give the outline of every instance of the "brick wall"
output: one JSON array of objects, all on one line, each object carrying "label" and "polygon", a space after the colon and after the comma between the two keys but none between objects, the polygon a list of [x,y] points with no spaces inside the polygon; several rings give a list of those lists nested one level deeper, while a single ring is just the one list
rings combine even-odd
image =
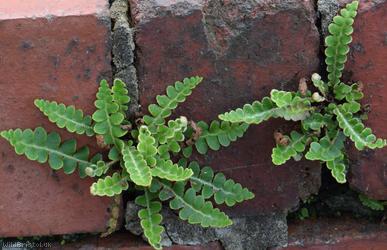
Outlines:
[{"label": "brick wall", "polygon": [[[185,104],[178,108],[176,115],[186,115],[194,119],[209,121],[220,113],[268,95],[272,88],[295,90],[301,77],[308,77],[315,72],[322,72],[321,39],[334,12],[348,1],[276,0],[251,1],[229,0],[115,0],[110,9],[108,0],[30,1],[14,0],[0,4],[0,106],[0,130],[16,127],[24,128],[41,126],[60,132],[63,138],[70,138],[69,134],[48,123],[32,105],[34,99],[40,97],[76,105],[90,115],[93,111],[93,100],[100,78],[120,77],[127,83],[132,98],[131,114],[153,102],[156,95],[163,93],[166,86],[187,76],[198,75],[206,78]],[[15,155],[5,141],[0,141],[0,229],[0,237],[57,234],[104,231],[109,216],[107,212],[111,200],[89,196],[90,180],[81,180],[76,176],[66,176],[60,172],[54,173],[46,166],[42,166]],[[252,228],[262,227],[262,216],[286,223],[286,214],[297,207],[300,200],[318,192],[321,172],[320,165],[315,162],[292,162],[280,167],[273,166],[270,157],[274,141],[271,136],[276,128],[291,129],[293,125],[276,119],[250,129],[245,137],[225,149],[197,159],[208,164],[251,189],[256,195],[255,199],[226,210],[235,218],[250,216],[258,221]],[[387,113],[383,98],[387,96],[385,63],[387,59],[387,1],[361,1],[351,52],[345,73],[345,78],[365,83],[365,104],[369,104],[372,111],[367,122],[379,137],[387,137],[385,124]],[[377,199],[387,199],[387,149],[374,152],[351,153],[351,164],[349,176],[351,187]],[[266,233],[287,239],[283,228],[268,226]],[[265,242],[260,238],[252,242],[251,238],[245,238],[246,244],[261,244],[265,248],[279,245]],[[80,139],[80,144],[94,144],[91,140]]]}]

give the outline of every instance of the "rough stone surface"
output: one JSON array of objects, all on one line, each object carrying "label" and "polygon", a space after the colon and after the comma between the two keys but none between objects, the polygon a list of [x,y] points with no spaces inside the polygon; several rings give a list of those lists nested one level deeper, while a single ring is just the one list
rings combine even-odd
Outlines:
[{"label": "rough stone surface", "polygon": [[216,229],[216,235],[226,250],[238,250],[251,249],[264,250],[273,247],[283,246],[287,244],[287,230],[286,215],[272,214],[267,215],[238,218],[234,219],[234,224],[228,228],[220,229]]},{"label": "rough stone surface", "polygon": [[[225,250],[262,249],[266,249],[270,247],[284,246],[287,242],[287,227],[285,214],[268,214],[257,216],[233,218],[234,225],[223,229],[203,228],[197,225],[191,225],[186,222],[179,219],[177,215],[167,208],[163,208],[162,213],[163,219],[162,223],[165,229],[162,242],[163,246],[171,246],[172,244],[185,245],[195,245],[200,246],[215,241],[220,241]],[[137,214],[140,208],[132,202],[128,202],[126,214],[126,229],[136,235],[141,235],[142,231]]]},{"label": "rough stone surface", "polygon": [[136,69],[133,65],[134,61],[134,55],[135,45],[133,39],[133,28],[131,28],[128,18],[128,0],[115,0],[112,4],[110,10],[112,20],[114,24],[112,34],[112,48],[114,71],[114,78],[119,78],[125,82],[129,91],[129,95],[131,99],[129,107],[128,114],[131,118],[139,110],[138,103],[138,86],[136,73]]},{"label": "rough stone surface", "polygon": [[[188,1],[156,0],[150,1],[130,0],[132,20],[135,24],[136,64],[139,80],[140,103],[143,108],[154,102],[156,94],[163,94],[167,85],[191,75],[202,75],[205,80],[176,112],[185,115],[192,119],[209,121],[216,118],[218,114],[268,95],[272,88],[287,89],[296,89],[299,78],[306,77],[318,69],[319,36],[315,23],[314,1],[287,0],[245,1],[236,0],[226,1],[212,0],[208,1],[192,0]],[[251,189],[256,195],[255,199],[230,210],[231,214],[240,215],[250,215],[286,210],[297,206],[299,199],[317,191],[320,184],[320,168],[318,164],[302,162],[292,162],[282,167],[274,167],[271,162],[271,150],[275,143],[273,139],[273,131],[281,127],[288,128],[282,121],[273,120],[258,126],[252,126],[244,138],[221,152],[211,152],[206,158],[201,160]]]},{"label": "rough stone surface", "polygon": [[[60,102],[82,108],[86,114],[91,114],[94,110],[93,104],[99,81],[102,77],[111,79],[110,54],[110,25],[108,21],[106,1],[102,0],[89,1],[85,7],[86,1],[75,0],[71,2],[65,1],[11,1],[5,1],[0,4],[0,94],[0,130],[15,128],[34,128],[41,125],[49,131],[59,131],[65,140],[74,136],[56,127],[47,120],[33,104],[34,98],[43,98]],[[0,237],[14,236],[45,235],[104,231],[109,215],[107,211],[111,199],[90,196],[89,189],[92,179],[80,180],[77,175],[67,176],[61,171],[53,173],[48,166],[29,161],[23,156],[17,156],[6,140],[0,139],[0,146]],[[91,144],[93,153],[95,140],[75,135],[79,139],[78,146]],[[36,19],[33,11],[37,10],[36,6],[42,7],[36,14]],[[47,17],[51,13],[56,16]],[[63,12],[58,13],[58,7]]]},{"label": "rough stone surface", "polygon": [[[387,73],[385,69],[385,63],[387,52],[387,26],[385,25],[387,21],[387,1],[383,0],[376,1],[360,1],[360,8],[354,24],[354,32],[350,55],[344,71],[344,79],[352,81],[360,81],[364,83],[364,91],[365,97],[362,103],[369,106],[370,111],[366,125],[372,128],[374,132],[378,137],[387,138],[387,128],[385,125],[387,121],[387,110],[385,107],[385,98],[387,98],[387,89],[386,85]],[[380,150],[358,152],[352,148],[351,160],[350,181],[352,187],[364,193],[373,198],[383,200],[387,199],[387,148]],[[348,1],[341,0],[339,1],[329,1],[336,5],[344,6]]]}]

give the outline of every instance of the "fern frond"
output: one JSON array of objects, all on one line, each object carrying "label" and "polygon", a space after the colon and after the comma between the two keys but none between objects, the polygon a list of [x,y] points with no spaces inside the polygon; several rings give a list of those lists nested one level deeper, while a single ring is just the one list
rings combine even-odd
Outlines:
[{"label": "fern frond", "polygon": [[274,116],[275,112],[277,108],[274,102],[268,97],[264,97],[261,102],[255,101],[251,104],[245,104],[242,108],[238,108],[234,110],[219,115],[219,120],[227,121],[233,123],[241,123],[254,124],[258,124],[269,119]]},{"label": "fern frond", "polygon": [[119,112],[123,113],[124,115],[128,108],[128,104],[130,100],[130,98],[128,95],[128,91],[125,84],[122,80],[118,79],[115,79],[113,83],[112,90],[112,94],[113,100],[119,107]]},{"label": "fern frond", "polygon": [[147,163],[142,154],[138,151],[137,151],[135,147],[130,145],[127,145],[123,146],[122,152],[124,163],[125,168],[129,174],[130,175],[130,179],[136,184],[140,186],[150,186],[152,181],[151,169],[147,166]]},{"label": "fern frond", "polygon": [[378,138],[373,134],[371,129],[364,126],[360,119],[356,118],[349,112],[344,111],[342,107],[338,105],[333,111],[336,116],[337,120],[339,124],[340,128],[342,128],[345,135],[351,139],[355,143],[355,147],[359,150],[363,150],[366,146],[371,149],[382,148],[387,145],[387,140],[385,139]]},{"label": "fern frond", "polygon": [[344,160],[344,155],[342,155],[338,157],[331,161],[327,161],[326,164],[328,169],[331,170],[331,173],[338,183],[345,183],[346,181],[346,166]]},{"label": "fern frond", "polygon": [[325,40],[326,47],[325,52],[326,57],[325,61],[327,65],[328,77],[330,87],[340,83],[340,79],[342,75],[342,70],[344,69],[344,65],[347,60],[347,55],[349,51],[349,45],[352,41],[351,35],[353,32],[352,24],[353,25],[355,16],[357,15],[358,1],[354,1],[351,3],[346,5],[346,7],[341,10],[339,15],[333,18],[333,22],[328,27],[329,32],[330,34]]},{"label": "fern frond", "polygon": [[214,197],[215,203],[219,205],[226,203],[227,206],[233,206],[238,203],[255,198],[254,194],[247,189],[242,187],[241,184],[237,183],[230,179],[226,179],[223,173],[218,173],[215,175],[213,170],[209,167],[200,168],[197,162],[193,161],[188,166],[193,172],[193,176],[190,177],[190,182],[192,187],[196,192],[200,192],[204,199],[208,199]]},{"label": "fern frond", "polygon": [[127,179],[122,177],[118,172],[116,172],[111,176],[107,176],[105,177],[106,178],[100,179],[96,182],[94,182],[90,188],[90,191],[92,195],[101,196],[105,196],[112,197],[119,194],[128,189],[128,183]]},{"label": "fern frond", "polygon": [[56,124],[60,128],[66,128],[69,132],[74,133],[81,134],[85,134],[88,136],[93,136],[94,134],[93,128],[91,124],[92,120],[88,115],[84,116],[83,111],[79,109],[75,109],[75,107],[71,105],[72,106],[66,106],[62,103],[58,104],[57,102],[40,99],[35,99],[34,103],[44,115],[48,117],[49,121]]},{"label": "fern frond", "polygon": [[87,167],[85,170],[87,176],[94,177],[99,177],[107,173],[107,172],[112,166],[120,161],[119,159],[116,159],[112,161],[107,163],[103,161],[102,160],[102,156],[100,155],[95,155],[99,157],[93,157],[90,161],[93,163],[95,163],[93,167]]},{"label": "fern frond", "polygon": [[330,139],[328,135],[327,135],[320,139],[319,142],[313,142],[311,143],[309,151],[306,153],[305,158],[309,160],[318,160],[328,162],[340,157],[343,155],[344,144],[345,138],[344,134],[340,131],[337,131],[335,137]]},{"label": "fern frond", "polygon": [[156,159],[155,157],[157,153],[156,142],[155,138],[152,136],[147,126],[143,125],[144,126],[141,126],[139,130],[138,141],[137,150],[140,152],[147,163],[148,166],[152,167],[156,165]]},{"label": "fern frond", "polygon": [[214,227],[218,228],[227,227],[233,223],[225,213],[220,211],[218,208],[214,208],[210,201],[205,201],[204,197],[196,194],[195,189],[191,188],[184,192],[184,182],[177,182],[172,186],[166,182],[160,182],[160,183],[165,191],[162,193],[161,191],[159,198],[162,200],[172,197],[173,198],[169,203],[171,209],[175,210],[179,210],[179,215],[180,219],[188,221],[191,224],[199,224],[203,227]]},{"label": "fern frond", "polygon": [[192,91],[203,79],[202,77],[195,76],[197,77],[186,78],[181,82],[176,82],[174,86],[168,86],[166,90],[166,95],[158,95],[156,98],[158,104],[152,104],[148,106],[148,108],[150,115],[143,116],[145,124],[149,126],[153,133],[153,127],[156,126],[161,125],[165,123],[165,118],[169,117],[174,109],[179,105],[177,104],[184,102],[189,95],[191,95]]},{"label": "fern frond", "polygon": [[275,111],[274,118],[281,117],[286,120],[290,120],[297,121],[302,120],[309,116],[310,112],[314,109],[311,105],[310,99],[300,97],[296,95],[291,92],[281,91],[274,89],[270,92],[271,96],[271,100],[279,107]]},{"label": "fern frond", "polygon": [[335,99],[340,100],[346,99],[346,101],[351,102],[353,102],[358,101],[362,99],[364,95],[363,94],[358,88],[359,88],[359,84],[356,84],[348,85],[344,83],[341,82],[335,85],[334,84],[333,90],[335,97]]},{"label": "fern frond", "polygon": [[108,83],[104,80],[102,80],[96,96],[95,106],[97,109],[92,116],[92,118],[95,122],[94,128],[94,132],[97,134],[102,135],[106,144],[115,145],[117,144],[116,140],[124,135],[128,132],[124,130],[120,127],[125,118],[124,114],[120,112],[120,106],[113,98],[112,91],[109,87]]},{"label": "fern frond", "polygon": [[320,75],[316,73],[314,73],[311,78],[313,84],[319,91],[324,96],[326,96],[327,95],[329,90],[328,89],[328,85],[322,80]]},{"label": "fern frond", "polygon": [[305,150],[305,146],[308,136],[304,134],[301,134],[295,131],[290,132],[290,137],[287,137],[289,141],[287,145],[276,145],[276,146],[272,151],[272,156],[271,154],[273,164],[277,165],[281,165],[283,164],[291,158],[296,157],[298,153],[301,153]]},{"label": "fern frond", "polygon": [[19,129],[14,130],[2,131],[0,135],[7,140],[8,140],[15,150],[18,155],[25,155],[28,159],[42,163],[48,162],[50,167],[55,170],[63,169],[66,174],[72,174],[78,166],[80,174],[82,178],[86,176],[84,170],[88,167],[95,168],[95,163],[88,161],[89,155],[89,151],[88,147],[83,147],[77,151],[77,144],[75,139],[67,140],[62,143],[60,135],[55,132],[47,133],[42,127],[38,127],[33,131],[30,129],[23,130]]},{"label": "fern frond", "polygon": [[301,121],[302,127],[306,130],[322,131],[321,130],[322,128],[327,125],[326,117],[319,113],[315,112],[305,119]]},{"label": "fern frond", "polygon": [[271,118],[276,118],[281,117],[287,120],[291,120],[296,121],[301,120],[306,118],[313,109],[309,100],[292,94],[291,92],[280,91],[276,90],[271,90],[271,99],[267,97],[264,97],[261,102],[256,101],[251,104],[246,104],[241,108],[227,112],[218,116],[220,120],[227,121],[234,123],[258,124]]},{"label": "fern frond", "polygon": [[184,134],[182,134],[186,131],[188,122],[186,117],[182,116],[181,117],[174,120],[169,120],[167,125],[162,125],[158,126],[157,131],[155,137],[160,144],[166,144],[171,141],[175,141],[180,142],[184,140]]},{"label": "fern frond", "polygon": [[242,137],[248,128],[248,124],[244,123],[240,124],[236,123],[231,123],[224,121],[219,122],[215,120],[211,122],[210,126],[203,121],[198,122],[197,126],[201,128],[202,131],[200,136],[195,143],[195,147],[200,154],[206,154],[209,148],[216,151],[220,149],[221,146],[225,147],[229,146],[231,142],[233,142]]},{"label": "fern frond", "polygon": [[184,181],[191,177],[193,174],[192,170],[178,166],[178,165],[173,163],[171,160],[168,160],[158,159],[156,167],[152,168],[151,171],[152,175],[157,177],[171,181]]},{"label": "fern frond", "polygon": [[377,200],[372,199],[360,193],[358,197],[362,204],[367,207],[373,210],[379,211],[383,211],[384,209],[384,204],[381,202]]},{"label": "fern frond", "polygon": [[185,137],[184,132],[186,131],[188,122],[186,117],[182,116],[174,120],[169,120],[167,126],[163,124],[157,127],[157,133],[154,135],[157,141],[161,144],[158,148],[159,155],[164,159],[169,159],[170,157],[169,151],[176,153],[180,152],[181,148],[179,142],[183,142]]},{"label": "fern frond", "polygon": [[162,205],[160,202],[153,200],[158,196],[152,193],[151,193],[146,189],[144,189],[144,195],[139,196],[135,199],[135,203],[140,206],[145,207],[138,212],[138,216],[141,222],[140,223],[143,230],[144,234],[148,241],[151,246],[156,249],[162,249],[161,242],[161,235],[164,231],[164,227],[160,225],[163,218],[160,213]]}]

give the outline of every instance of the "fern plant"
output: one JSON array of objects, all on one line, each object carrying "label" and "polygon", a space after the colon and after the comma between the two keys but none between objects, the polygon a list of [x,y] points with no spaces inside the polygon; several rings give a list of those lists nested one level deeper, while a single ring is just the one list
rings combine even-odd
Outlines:
[{"label": "fern plant", "polygon": [[[203,154],[207,153],[208,149],[217,150],[222,146],[226,147],[233,141],[242,136],[247,128],[247,124],[213,121],[209,125],[202,121],[196,123],[183,116],[175,119],[169,119],[173,110],[189,96],[194,88],[202,81],[202,77],[191,77],[167,87],[166,94],[157,96],[156,103],[148,106],[149,115],[138,118],[134,123],[126,119],[126,112],[130,100],[124,83],[120,80],[116,79],[111,87],[105,80],[101,81],[96,97],[95,105],[96,109],[92,116],[84,115],[82,111],[74,107],[42,99],[35,100],[35,104],[50,121],[72,133],[96,137],[97,143],[107,154],[90,155],[88,147],[78,148],[75,139],[63,141],[58,133],[54,132],[49,133],[41,127],[34,129],[12,129],[1,132],[1,136],[11,144],[18,155],[25,155],[28,159],[42,163],[47,163],[54,170],[63,169],[64,173],[71,174],[78,171],[81,178],[89,177],[96,178],[90,189],[92,195],[114,197],[129,189],[136,189],[141,192],[134,202],[143,208],[138,213],[145,236],[155,249],[161,249],[161,235],[163,231],[161,211],[162,203],[168,203],[170,208],[177,211],[180,218],[191,224],[198,224],[204,227],[225,227],[231,225],[232,221],[226,214],[215,207],[211,200],[218,205],[223,204],[230,206],[253,198],[254,194],[220,173],[215,174],[209,166],[200,167],[198,163],[189,159],[194,149]],[[117,211],[109,224],[113,227],[117,225]],[[115,228],[109,228],[108,233],[113,232]]]},{"label": "fern plant", "polygon": [[376,211],[384,211],[386,204],[387,206],[387,201],[381,201],[373,199],[363,194],[359,194],[358,197],[363,206],[364,206]]},{"label": "fern plant", "polygon": [[251,104],[247,104],[242,107],[220,115],[219,118],[224,122],[252,124],[258,124],[271,118],[282,118],[286,120],[301,121],[300,131],[292,131],[289,136],[279,132],[275,133],[276,145],[272,152],[272,160],[275,165],[281,165],[292,158],[299,161],[303,156],[309,160],[324,162],[338,183],[345,183],[348,161],[345,151],[345,142],[348,137],[358,150],[384,148],[387,144],[387,140],[376,137],[370,128],[365,127],[362,121],[363,116],[360,101],[363,97],[362,88],[362,83],[344,83],[341,79],[342,74],[349,50],[349,45],[352,41],[353,25],[358,9],[358,1],[353,1],[340,11],[328,28],[330,35],[325,38],[325,51],[328,76],[326,81],[322,80],[321,76],[315,73],[311,76],[311,81],[315,88],[315,93],[309,90],[305,79],[300,80],[298,92],[290,92],[272,89],[269,97],[265,97],[260,101],[256,101]]}]

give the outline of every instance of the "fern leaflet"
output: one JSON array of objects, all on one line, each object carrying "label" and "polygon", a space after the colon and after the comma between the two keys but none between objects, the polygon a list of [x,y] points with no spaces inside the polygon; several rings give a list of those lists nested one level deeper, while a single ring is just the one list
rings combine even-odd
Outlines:
[{"label": "fern leaflet", "polygon": [[144,158],[142,154],[138,151],[137,151],[135,147],[130,145],[127,145],[123,146],[122,152],[124,163],[125,168],[129,174],[130,175],[130,179],[136,184],[140,186],[149,186],[151,185],[152,177],[150,168],[147,165],[147,163]]},{"label": "fern leaflet", "polygon": [[328,27],[330,35],[325,40],[326,47],[325,52],[326,57],[325,61],[327,66],[329,85],[333,86],[340,83],[340,79],[342,75],[342,70],[344,69],[344,65],[347,59],[347,55],[349,51],[349,45],[352,41],[351,35],[353,32],[352,24],[353,25],[355,16],[357,15],[358,1],[354,1],[351,3],[346,5],[346,8],[342,9],[340,12],[341,15],[334,17],[333,22]]},{"label": "fern leaflet", "polygon": [[190,78],[186,78],[181,82],[176,82],[174,86],[168,86],[166,90],[166,95],[158,95],[156,98],[158,104],[152,104],[148,106],[148,110],[151,115],[147,115],[143,116],[145,124],[151,129],[152,133],[155,132],[155,126],[161,125],[165,123],[165,118],[169,117],[174,109],[179,105],[177,104],[184,102],[187,96],[191,95],[192,91],[203,79],[202,77],[192,77]]},{"label": "fern leaflet", "polygon": [[144,189],[144,195],[139,196],[135,199],[135,203],[140,206],[145,207],[138,212],[138,216],[141,221],[141,227],[143,228],[144,234],[150,244],[156,249],[162,249],[160,242],[161,242],[161,235],[165,229],[160,225],[162,220],[162,216],[160,213],[162,206],[160,202],[153,200],[158,196]]},{"label": "fern leaflet", "polygon": [[85,134],[88,136],[93,136],[94,134],[93,128],[91,124],[92,120],[90,116],[84,116],[83,112],[79,109],[75,109],[73,105],[69,106],[65,106],[65,105],[61,103],[59,104],[54,101],[51,102],[46,100],[40,99],[36,99],[34,102],[35,106],[38,107],[41,112],[48,117],[49,121],[54,123],[60,128],[66,128],[69,132],[74,133],[81,134]]},{"label": "fern leaflet", "polygon": [[98,196],[107,196],[112,197],[116,195],[123,193],[121,192],[128,189],[128,183],[126,179],[118,173],[116,172],[111,176],[107,176],[103,179],[99,179],[97,182],[93,183],[90,189],[91,194]]},{"label": "fern leaflet", "polygon": [[218,205],[226,203],[227,206],[233,206],[237,203],[252,199],[256,196],[246,188],[244,188],[239,184],[230,179],[226,179],[223,173],[218,173],[215,175],[213,171],[210,167],[205,167],[201,169],[200,168],[198,163],[194,161],[190,163],[188,167],[193,170],[193,176],[190,177],[190,182],[192,187],[196,192],[200,192],[204,199],[208,199],[213,196],[215,201]]},{"label": "fern leaflet", "polygon": [[91,118],[95,121],[94,130],[95,133],[103,136],[105,144],[116,145],[117,147],[117,139],[125,135],[127,131],[123,130],[121,127],[121,125],[124,120],[124,114],[120,110],[120,106],[113,98],[112,91],[109,87],[108,83],[104,80],[102,80],[98,91],[96,97],[95,105],[97,109]]},{"label": "fern leaflet", "polygon": [[215,120],[211,122],[210,126],[206,123],[202,121],[198,122],[197,126],[201,128],[201,134],[197,141],[195,142],[195,146],[197,150],[200,154],[206,154],[209,148],[216,151],[220,149],[221,146],[225,147],[229,146],[231,142],[233,142],[242,137],[248,128],[248,124],[243,123],[241,124],[235,123],[231,123],[224,121],[219,122]]},{"label": "fern leaflet", "polygon": [[47,133],[42,127],[38,127],[33,131],[30,129],[23,130],[19,129],[14,130],[2,131],[1,136],[10,142],[18,155],[25,155],[30,160],[36,161],[40,163],[44,163],[48,161],[50,167],[55,170],[63,169],[66,174],[70,174],[74,172],[77,167],[78,167],[81,178],[86,177],[85,170],[88,166],[92,168],[96,167],[95,163],[88,161],[89,153],[88,147],[83,147],[77,151],[77,147],[76,140],[73,139],[65,141],[61,144],[61,138],[59,134],[55,132]]},{"label": "fern leaflet", "polygon": [[373,134],[371,129],[364,126],[360,119],[354,118],[350,112],[346,112],[339,106],[333,110],[337,118],[340,128],[342,128],[345,135],[351,139],[355,143],[355,147],[359,150],[363,150],[366,147],[373,149],[378,148],[382,148],[387,145],[387,140],[385,139],[378,138]]},{"label": "fern leaflet", "polygon": [[[179,217],[183,220],[187,220],[191,224],[199,224],[203,227],[215,227],[220,228],[228,226],[233,223],[225,213],[220,211],[218,208],[214,208],[210,201],[205,201],[204,197],[196,195],[196,189],[190,188],[184,192],[184,182],[177,182],[172,187],[169,183],[163,182],[159,182],[162,186],[169,195],[167,197],[173,197],[169,204],[171,209],[179,210]],[[160,196],[160,199],[162,200],[166,197]]]}]

